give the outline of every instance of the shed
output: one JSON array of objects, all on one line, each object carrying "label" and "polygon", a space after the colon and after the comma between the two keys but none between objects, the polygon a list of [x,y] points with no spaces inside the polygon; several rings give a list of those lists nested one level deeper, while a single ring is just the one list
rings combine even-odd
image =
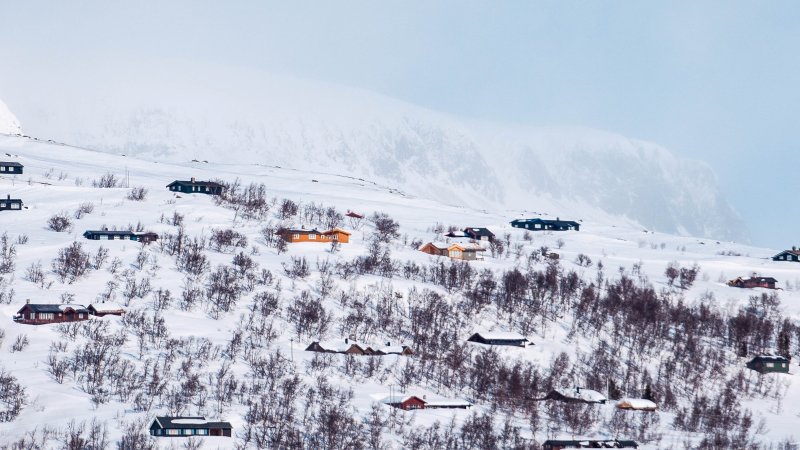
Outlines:
[{"label": "shed", "polygon": [[56,323],[82,321],[88,319],[89,312],[83,305],[67,304],[38,304],[26,303],[17,313],[12,319],[16,322],[24,324],[38,325]]},{"label": "shed", "polygon": [[92,315],[99,317],[102,317],[108,315],[113,315],[120,316],[126,312],[123,307],[117,304],[108,302],[102,302],[104,303],[91,304],[87,307],[87,311]]},{"label": "shed", "polygon": [[512,227],[523,228],[529,230],[539,230],[562,231],[574,230],[579,232],[580,228],[580,224],[577,222],[569,220],[561,220],[558,218],[554,220],[550,219],[532,218],[534,219],[516,219],[511,222]]},{"label": "shed", "polygon": [[223,191],[224,186],[216,182],[210,181],[197,181],[193,176],[189,181],[181,180],[176,180],[166,186],[171,190],[169,191],[189,194],[194,193],[201,193],[211,195],[221,195]]},{"label": "shed", "polygon": [[774,372],[789,373],[790,360],[782,356],[774,355],[758,355],[746,364],[746,367],[760,373],[770,373]]},{"label": "shed", "polygon": [[18,162],[14,162],[0,161],[0,175],[7,174],[22,174],[24,166]]},{"label": "shed", "polygon": [[630,410],[645,411],[656,411],[657,407],[657,404],[650,400],[645,399],[627,398],[623,398],[618,401],[616,405],[618,409]]},{"label": "shed", "polygon": [[9,193],[6,199],[0,199],[0,210],[21,210],[23,205],[22,199],[12,199]]},{"label": "shed", "polygon": [[150,435],[160,437],[202,436],[219,436],[232,437],[232,426],[229,422],[221,421],[208,421],[202,416],[160,416],[155,418],[150,427]]},{"label": "shed", "polygon": [[478,332],[469,337],[467,341],[490,345],[495,345],[514,346],[525,347],[528,340],[518,333],[512,332]]}]

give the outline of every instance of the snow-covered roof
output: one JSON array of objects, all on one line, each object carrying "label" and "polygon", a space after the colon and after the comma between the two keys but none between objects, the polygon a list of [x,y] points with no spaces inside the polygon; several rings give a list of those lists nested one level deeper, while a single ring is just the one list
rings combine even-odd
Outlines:
[{"label": "snow-covered roof", "polygon": [[124,307],[115,303],[105,302],[103,303],[90,304],[89,306],[93,308],[96,312],[111,312],[124,311]]},{"label": "snow-covered roof", "polygon": [[568,398],[578,399],[583,401],[595,403],[607,401],[607,399],[604,395],[597,391],[589,389],[577,387],[571,387],[569,388],[554,389],[560,394]]},{"label": "snow-covered roof", "polygon": [[61,311],[65,311],[68,309],[72,309],[76,311],[81,310],[85,310],[85,308],[83,305],[75,304],[60,304],[62,305],[58,305],[58,307]]},{"label": "snow-covered roof", "polygon": [[485,339],[490,340],[528,340],[519,333],[513,332],[493,331],[489,332],[475,332]]},{"label": "snow-covered roof", "polygon": [[465,400],[455,399],[449,399],[444,398],[438,399],[425,400],[427,407],[468,407],[473,404]]},{"label": "snow-covered roof", "polygon": [[386,354],[401,354],[406,346],[399,345],[395,345],[393,346],[386,346],[376,349]]},{"label": "snow-covered roof", "polygon": [[618,401],[617,406],[620,407],[628,407],[634,409],[656,409],[657,407],[656,403],[646,399],[630,398],[623,398]]}]

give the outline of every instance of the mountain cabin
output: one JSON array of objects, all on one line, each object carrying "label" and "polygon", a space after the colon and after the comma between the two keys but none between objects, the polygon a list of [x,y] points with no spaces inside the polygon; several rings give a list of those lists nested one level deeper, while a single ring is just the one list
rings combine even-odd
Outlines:
[{"label": "mountain cabin", "polygon": [[477,227],[468,227],[463,230],[467,237],[471,238],[477,241],[493,241],[496,235],[487,228]]},{"label": "mountain cabin", "polygon": [[197,193],[212,195],[221,195],[224,188],[221,184],[210,181],[198,181],[193,177],[188,181],[176,180],[166,186],[170,191],[175,192],[188,194]]},{"label": "mountain cabin", "polygon": [[586,439],[584,440],[546,440],[542,446],[543,450],[555,450],[589,448],[638,448],[638,444],[634,441],[630,440],[592,440]]},{"label": "mountain cabin", "polygon": [[0,175],[7,174],[23,174],[23,165],[19,163],[15,162],[0,162]]},{"label": "mountain cabin", "polygon": [[568,403],[579,403],[606,404],[607,398],[602,394],[594,390],[578,387],[573,388],[555,389],[543,398],[547,400],[553,400]]},{"label": "mountain cabin", "polygon": [[89,312],[86,308],[81,305],[67,304],[32,304],[28,302],[21,308],[13,318],[15,322],[23,324],[38,325],[67,322],[74,322],[88,320]]},{"label": "mountain cabin", "polygon": [[275,233],[288,243],[310,242],[323,243],[337,242],[342,243],[349,243],[350,233],[339,228],[335,228],[327,231],[320,231],[315,229],[295,228],[282,228]]},{"label": "mountain cabin", "polygon": [[777,279],[770,277],[752,277],[745,279],[741,277],[736,278],[736,279],[728,281],[728,286],[740,288],[759,288],[776,289]]},{"label": "mountain cabin", "polygon": [[480,332],[474,334],[467,339],[470,342],[474,342],[489,345],[516,346],[521,347],[525,347],[528,340],[518,333],[510,332]]},{"label": "mountain cabin", "polygon": [[12,199],[9,194],[6,199],[0,199],[0,211],[5,210],[22,210],[23,203],[21,199]]},{"label": "mountain cabin", "polygon": [[159,237],[158,234],[151,232],[135,232],[127,230],[114,231],[105,229],[103,230],[88,230],[83,233],[83,235],[86,239],[95,240],[128,240],[140,242],[146,244],[157,241]]},{"label": "mountain cabin", "polygon": [[91,304],[87,307],[87,311],[93,316],[102,317],[108,315],[113,315],[120,316],[125,313],[124,308],[118,304],[112,303],[102,302],[104,303]]},{"label": "mountain cabin", "polygon": [[436,242],[429,242],[418,249],[427,254],[438,256],[446,256],[453,259],[469,261],[474,260],[482,260],[485,249],[478,244],[462,243],[452,243],[452,244]]},{"label": "mountain cabin", "polygon": [[746,367],[762,374],[775,372],[784,373],[788,373],[790,360],[782,356],[772,355],[760,355],[755,357],[750,361],[746,363]]},{"label": "mountain cabin", "polygon": [[556,220],[536,218],[534,219],[517,219],[509,223],[513,226],[513,227],[536,231],[567,231],[571,230],[578,231],[580,230],[580,223],[573,221],[563,221],[558,218]]},{"label": "mountain cabin", "polygon": [[398,395],[394,394],[386,397],[381,400],[381,403],[403,410],[407,410],[426,409],[426,401],[416,396],[410,396]]},{"label": "mountain cabin", "polygon": [[150,435],[160,437],[204,436],[217,436],[232,437],[232,425],[228,422],[221,421],[219,422],[207,421],[203,416],[193,417],[182,417],[164,416],[162,417],[156,417],[149,429]]},{"label": "mountain cabin", "polygon": [[772,257],[772,261],[783,261],[800,262],[800,251],[795,246],[790,250],[786,250]]}]

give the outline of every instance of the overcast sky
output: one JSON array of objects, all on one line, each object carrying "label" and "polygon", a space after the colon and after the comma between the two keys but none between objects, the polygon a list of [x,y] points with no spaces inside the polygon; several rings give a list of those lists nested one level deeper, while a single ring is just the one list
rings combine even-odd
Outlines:
[{"label": "overcast sky", "polygon": [[[0,1],[0,76],[35,66],[56,75],[66,65],[83,70],[124,58],[145,61],[149,58],[174,59],[282,73],[366,88],[438,110],[475,118],[535,125],[581,125],[612,131],[661,144],[678,154],[703,160],[715,168],[728,199],[744,217],[756,244],[782,247],[800,243],[795,231],[800,215],[795,196],[800,190],[800,145],[797,138],[800,89],[800,2],[672,1],[442,1],[200,1]],[[10,91],[36,87],[0,85],[0,99]]]}]

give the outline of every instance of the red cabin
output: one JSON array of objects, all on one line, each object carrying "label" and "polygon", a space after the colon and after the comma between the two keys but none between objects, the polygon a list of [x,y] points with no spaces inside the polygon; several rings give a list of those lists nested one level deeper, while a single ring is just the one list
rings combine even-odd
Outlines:
[{"label": "red cabin", "polygon": [[28,303],[21,308],[13,318],[15,322],[26,324],[37,325],[54,323],[71,322],[87,320],[89,315],[89,311],[81,305],[67,304],[32,304]]}]

